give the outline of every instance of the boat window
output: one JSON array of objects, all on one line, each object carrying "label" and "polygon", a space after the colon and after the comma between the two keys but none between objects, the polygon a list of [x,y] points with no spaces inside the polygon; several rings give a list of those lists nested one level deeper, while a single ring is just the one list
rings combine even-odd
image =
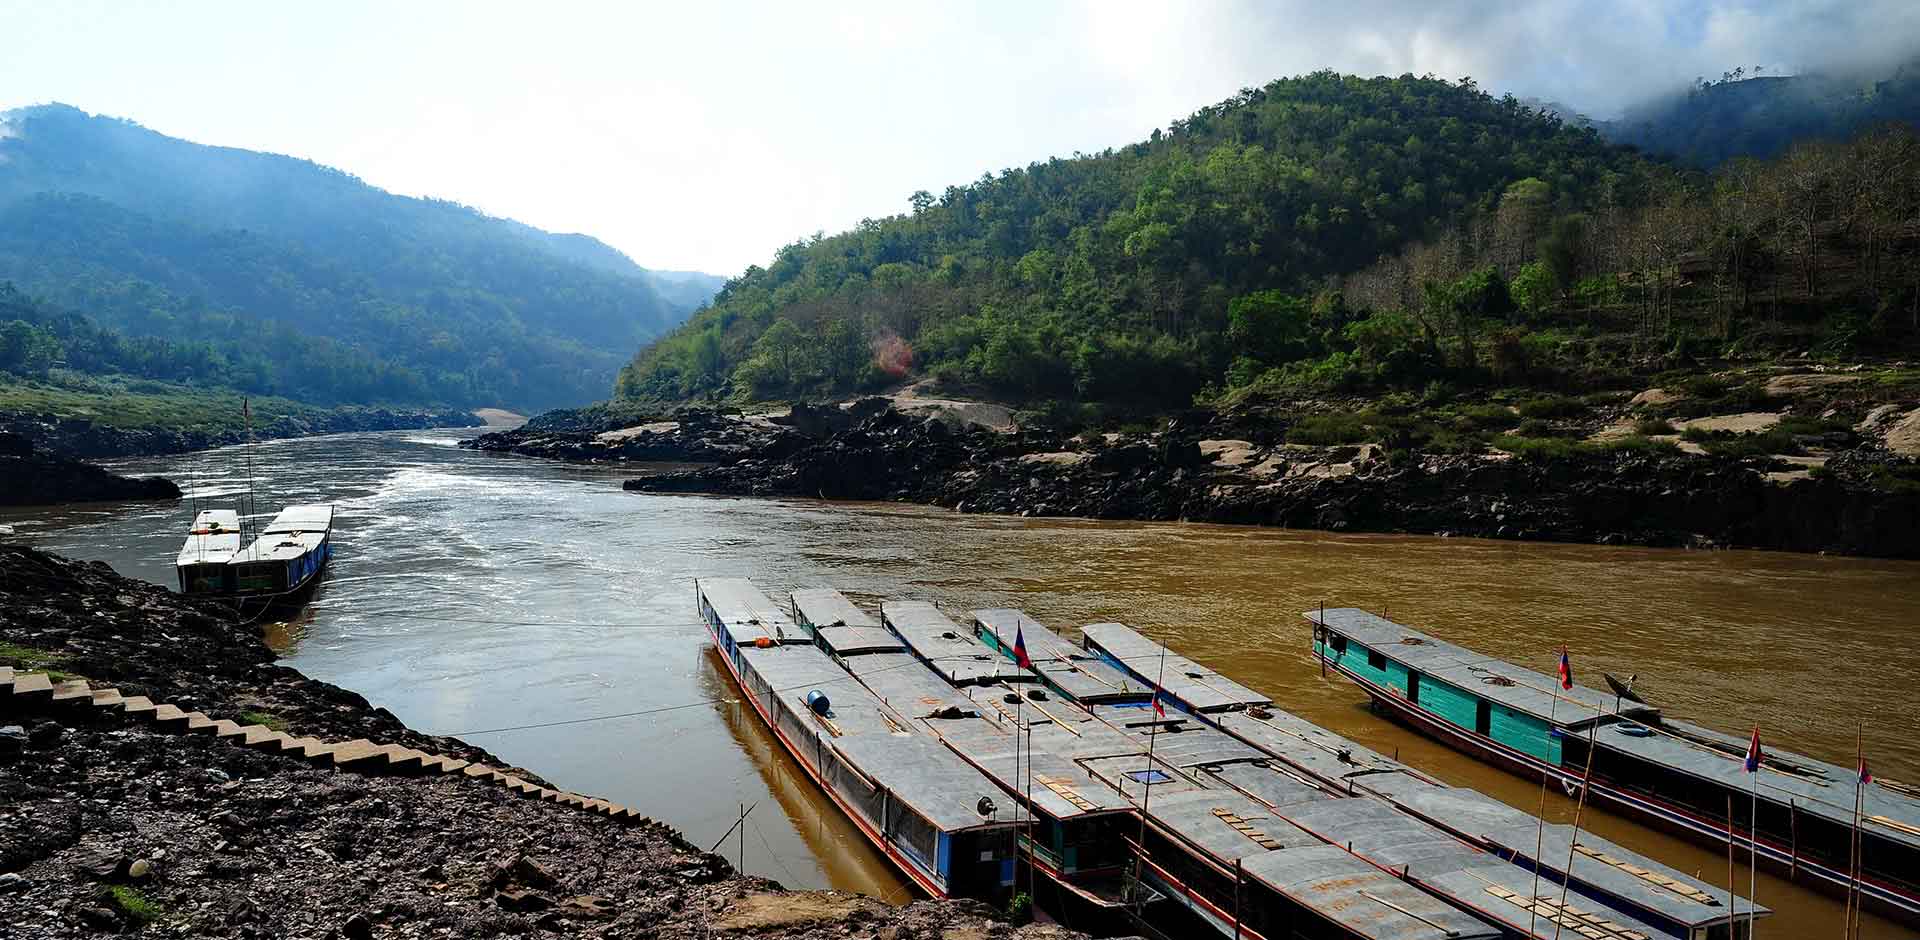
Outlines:
[{"label": "boat window", "polygon": [[1337,653],[1344,653],[1347,648],[1347,638],[1343,635],[1334,635],[1331,640],[1331,648]]},{"label": "boat window", "polygon": [[1369,650],[1367,654],[1367,661],[1370,668],[1384,671],[1386,667],[1386,661],[1384,656],[1380,652]]},{"label": "boat window", "polygon": [[1136,782],[1144,784],[1160,784],[1168,782],[1172,779],[1169,775],[1156,769],[1145,769],[1126,772],[1126,776]]}]

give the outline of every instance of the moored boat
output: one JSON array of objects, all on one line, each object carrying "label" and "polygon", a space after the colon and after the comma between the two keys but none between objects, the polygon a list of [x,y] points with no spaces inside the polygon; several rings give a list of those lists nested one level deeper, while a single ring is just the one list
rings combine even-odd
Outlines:
[{"label": "moored boat", "polygon": [[330,504],[287,506],[262,528],[254,541],[227,560],[233,593],[246,601],[270,604],[297,596],[317,582],[332,557],[331,532],[334,510]]},{"label": "moored boat", "polygon": [[915,733],[905,720],[812,644],[811,637],[745,579],[723,578],[697,581],[698,609],[720,656],[746,700],[787,751],[873,845],[920,890],[932,897],[970,897],[995,901],[1004,898],[1014,879],[1016,821],[993,797],[1002,795],[997,786],[936,742]]},{"label": "moored boat", "polygon": [[[1786,876],[1836,893],[1856,889],[1869,906],[1913,924],[1920,921],[1920,799],[1903,786],[1860,782],[1855,770],[1784,751],[1766,750],[1757,777],[1743,767],[1748,742],[1689,722],[1665,718],[1656,707],[1578,685],[1565,691],[1554,677],[1485,656],[1361,610],[1333,609],[1306,613],[1315,624],[1313,650],[1329,667],[1357,683],[1379,707],[1397,720],[1456,749],[1532,778],[1548,777],[1575,793],[1585,780],[1592,802],[1708,845],[1730,842]],[[1862,846],[1858,874],[1850,860],[1856,833]]]}]

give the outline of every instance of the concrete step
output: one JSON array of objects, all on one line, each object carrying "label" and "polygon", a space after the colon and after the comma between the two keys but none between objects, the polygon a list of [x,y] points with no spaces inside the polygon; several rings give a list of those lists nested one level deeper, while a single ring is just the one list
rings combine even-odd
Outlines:
[{"label": "concrete step", "polygon": [[148,717],[158,725],[184,724],[187,713],[170,703],[161,703],[156,705]]},{"label": "concrete step", "polygon": [[322,759],[337,767],[348,768],[368,764],[376,759],[384,759],[384,745],[379,745],[365,739],[356,739],[338,744]]},{"label": "concrete step", "polygon": [[121,706],[124,700],[118,689],[97,689],[92,691],[91,696],[92,704],[97,707],[105,708]]},{"label": "concrete step", "polygon": [[54,683],[43,673],[27,673],[15,677],[11,690],[13,696],[16,701],[23,700],[32,701],[51,697]]},{"label": "concrete step", "polygon": [[430,756],[423,752],[397,745],[386,745],[384,753],[386,762],[384,768],[394,772],[416,772],[423,769],[425,760]]},{"label": "concrete step", "polygon": [[122,709],[129,715],[139,717],[154,710],[158,707],[144,696],[124,697],[121,703]]},{"label": "concrete step", "polygon": [[221,739],[236,737],[242,734],[244,728],[236,722],[228,719],[219,719],[213,723],[211,732],[216,738]]},{"label": "concrete step", "polygon": [[240,727],[237,737],[237,741],[241,746],[252,747],[275,733],[264,725],[255,724]]},{"label": "concrete step", "polygon": [[286,733],[271,730],[262,726],[254,726],[258,731],[250,731],[244,735],[242,740],[244,745],[250,748],[275,752],[281,752],[283,743],[291,738]]},{"label": "concrete step", "polygon": [[14,667],[6,666],[0,666],[0,693],[9,693],[15,677],[15,671]]},{"label": "concrete step", "polygon": [[55,684],[52,690],[51,701],[58,703],[71,702],[84,699],[90,700],[92,691],[88,682],[83,679],[73,679]]},{"label": "concrete step", "polygon": [[476,763],[467,765],[461,772],[470,777],[491,779],[492,775],[496,773],[494,769],[487,765]]},{"label": "concrete step", "polygon": [[470,766],[470,762],[465,760],[443,755],[438,769],[439,773],[452,773],[459,772]]},{"label": "concrete step", "polygon": [[212,734],[215,726],[215,720],[202,713],[196,711],[188,713],[185,725],[185,731],[189,733],[197,733]]}]

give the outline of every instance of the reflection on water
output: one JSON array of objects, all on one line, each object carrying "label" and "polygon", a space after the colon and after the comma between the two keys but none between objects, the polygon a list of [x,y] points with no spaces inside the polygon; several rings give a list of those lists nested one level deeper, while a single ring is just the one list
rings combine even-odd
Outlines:
[{"label": "reflection on water", "polygon": [[[978,607],[1017,606],[1061,630],[1106,619],[1127,622],[1275,698],[1283,707],[1435,773],[1533,811],[1540,790],[1373,717],[1354,685],[1318,675],[1299,613],[1317,604],[1366,607],[1485,652],[1549,672],[1563,642],[1582,676],[1639,673],[1639,689],[1667,710],[1740,735],[1757,722],[1767,743],[1850,764],[1858,725],[1877,774],[1920,779],[1920,752],[1903,693],[1920,681],[1920,568],[1908,563],[1745,552],[1710,553],[1237,529],[1228,527],[959,516],[922,508],[657,496],[619,491],[624,472],[473,453],[445,446],[465,432],[414,431],[270,442],[255,449],[253,473],[263,511],[297,500],[336,503],[338,556],[312,610],[274,635],[300,670],[355,690],[427,732],[460,733],[566,787],[632,804],[677,826],[704,849],[757,801],[746,843],[746,869],[788,883],[900,895],[903,886],[735,698],[694,617],[694,576],[749,575],[775,596],[798,586],[835,586],[864,599],[911,597],[935,600],[957,615]],[[0,514],[25,539],[164,584],[191,510],[187,504],[73,507]],[[1695,848],[1589,809],[1584,824],[1708,880],[1726,883],[1726,855]],[[1778,911],[1772,932],[1828,935],[1841,906],[1764,876],[1759,900]],[[231,449],[191,460],[196,484],[211,491],[246,486]],[[186,476],[183,457],[123,462],[130,471]],[[1570,821],[1573,804],[1552,793],[1549,814]],[[1876,921],[1867,936],[1900,935]]]}]

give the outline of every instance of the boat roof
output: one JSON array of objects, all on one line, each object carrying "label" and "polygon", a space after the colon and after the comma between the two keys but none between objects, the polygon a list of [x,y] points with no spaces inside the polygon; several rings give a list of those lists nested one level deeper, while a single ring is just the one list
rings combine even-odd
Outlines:
[{"label": "boat roof", "polygon": [[1342,608],[1306,611],[1306,618],[1400,663],[1502,706],[1569,728],[1583,727],[1597,718],[1618,714],[1638,718],[1656,716],[1659,709],[1579,685],[1562,691],[1558,678],[1508,663],[1440,639],[1359,609]]},{"label": "boat roof", "polygon": [[743,646],[740,651],[744,675],[756,677],[772,689],[774,695],[790,703],[802,714],[811,712],[805,701],[808,693],[817,690],[828,696],[830,710],[822,727],[837,740],[855,736],[900,734],[910,726],[904,717],[886,706],[823,652],[812,646],[787,644],[763,647]]},{"label": "boat roof", "polygon": [[1093,658],[1084,649],[1065,640],[1021,610],[1008,608],[977,609],[971,612],[976,630],[993,636],[1003,646],[1011,652],[1017,639],[1024,643],[1029,659],[1035,662]]},{"label": "boat roof", "polygon": [[889,601],[882,604],[882,621],[918,656],[949,682],[959,685],[1006,680],[1032,681],[1037,677],[987,648],[929,603],[922,601]]},{"label": "boat roof", "polygon": [[745,578],[701,578],[696,582],[698,592],[728,629],[737,644],[750,645],[762,637],[775,642],[793,642],[804,636],[787,615]]},{"label": "boat roof", "polygon": [[1407,884],[1335,846],[1317,844],[1259,854],[1242,862],[1242,871],[1248,878],[1317,912],[1351,934],[1376,940],[1485,940],[1503,935],[1492,925]]},{"label": "boat roof", "polygon": [[[1518,905],[1494,905],[1485,888],[1488,884],[1532,891],[1532,870],[1470,845],[1450,833],[1404,813],[1385,802],[1368,796],[1324,801],[1283,810],[1284,816],[1296,825],[1384,869],[1401,871],[1409,880],[1515,923],[1502,908],[1512,906],[1523,926],[1529,919]],[[1614,904],[1587,897],[1570,895],[1568,899],[1616,926],[1618,937],[1628,930],[1645,938],[1662,933]],[[1533,919],[1537,936],[1550,937],[1559,932],[1549,918]],[[1725,910],[1715,910],[1693,927],[1724,919]],[[1545,855],[1549,859],[1566,855],[1565,841]],[[1624,872],[1610,868],[1604,874],[1632,878]],[[1614,878],[1612,886],[1637,891],[1636,885],[1621,885]],[[1525,826],[1528,840],[1534,838],[1535,826]],[[1557,905],[1559,890],[1548,895]],[[1555,871],[1565,866],[1548,863]]]},{"label": "boat roof", "polygon": [[1520,867],[1493,860],[1478,867],[1428,873],[1416,880],[1428,890],[1472,906],[1478,915],[1504,925],[1512,934],[1547,940],[1582,938],[1589,940],[1649,940],[1656,937],[1675,936],[1589,897],[1567,892],[1565,908],[1561,908],[1561,887],[1541,881],[1537,887],[1532,873]]},{"label": "boat roof", "polygon": [[823,588],[809,588],[792,591],[790,597],[797,619],[802,626],[817,628],[836,626],[881,628],[881,624],[861,609],[838,590]]},{"label": "boat roof", "polygon": [[[1164,800],[1177,793],[1203,791],[1202,787],[1185,775],[1183,771],[1155,757],[1151,758],[1142,750],[1112,755],[1075,758],[1077,762],[1104,784],[1120,792],[1136,804],[1147,802],[1155,809],[1160,809]],[[1151,800],[1147,799],[1149,781],[1151,785]],[[1228,791],[1205,790],[1210,793],[1224,793]]]},{"label": "boat roof", "polygon": [[[1075,761],[1039,748],[1025,745],[1012,734],[944,733],[940,736],[955,751],[1011,792],[1028,794],[1040,812],[1062,821],[1089,816],[1132,811],[1132,803],[1119,793],[1096,779]],[[977,718],[936,724],[987,724]],[[1030,767],[1031,787],[1027,784]]]},{"label": "boat roof", "polygon": [[[1619,725],[1603,726],[1594,734],[1597,747],[1627,754],[1742,793],[1752,790],[1756,781],[1745,772],[1743,758],[1750,741],[1687,722],[1665,721],[1648,724],[1656,732],[1643,737],[1623,733]],[[1760,798],[1779,804],[1791,803],[1801,813],[1819,816],[1847,828],[1853,827],[1853,803],[1858,771],[1788,751],[1763,746],[1764,758],[1757,787]],[[1859,787],[1863,831],[1906,845],[1920,847],[1920,800],[1874,782]],[[1660,732],[1671,731],[1718,743],[1719,749]]]},{"label": "boat roof", "polygon": [[792,592],[790,596],[797,620],[802,627],[812,630],[821,643],[837,656],[848,656],[879,652],[897,652],[905,649],[904,644],[877,620],[866,613],[839,591],[831,589],[803,589]]},{"label": "boat roof", "polygon": [[262,531],[266,533],[287,532],[325,532],[331,529],[335,508],[329,504],[287,505]]},{"label": "boat roof", "polygon": [[[1488,845],[1494,845],[1525,858],[1532,858],[1537,838],[1556,847],[1542,850],[1541,860],[1553,871],[1565,871],[1571,826],[1550,825],[1541,831],[1537,817],[1479,792],[1395,773],[1356,777],[1357,788],[1438,825]],[[1633,905],[1690,926],[1702,926],[1724,920],[1733,894],[1589,832],[1578,833],[1579,845],[1591,851],[1574,854],[1574,880],[1590,884]],[[1685,889],[1668,887],[1677,883]]]},{"label": "boat roof", "polygon": [[238,513],[233,510],[217,510],[202,510],[196,515],[189,532],[176,558],[176,566],[186,566],[198,564],[223,564],[242,548]]},{"label": "boat roof", "polygon": [[[992,781],[932,737],[914,734],[836,738],[830,744],[846,761],[943,832],[995,827],[1008,828],[1015,826],[1009,806],[1003,805],[1007,797]],[[1000,809],[995,817],[982,817],[977,810],[982,797],[993,799]]]},{"label": "boat roof", "polygon": [[875,695],[906,716],[918,718],[949,707],[977,715],[979,706],[965,694],[930,671],[924,663],[906,652],[880,652],[842,659],[842,666]]},{"label": "boat roof", "polygon": [[1211,715],[1223,730],[1266,754],[1327,781],[1337,781],[1354,775],[1411,770],[1407,766],[1366,747],[1277,708],[1260,708]]},{"label": "boat roof", "polygon": [[1123,624],[1104,623],[1084,626],[1083,635],[1088,649],[1102,652],[1116,660],[1136,679],[1151,686],[1157,678],[1166,693],[1191,710],[1206,713],[1272,704],[1269,698],[1165,647]]},{"label": "boat roof", "polygon": [[1145,813],[1151,820],[1212,857],[1217,862],[1230,868],[1234,862],[1286,848],[1320,845],[1322,840],[1275,814],[1273,810],[1243,795],[1228,790],[1194,789],[1163,793],[1163,787],[1157,782]]},{"label": "boat roof", "polygon": [[259,562],[282,562],[298,558],[315,549],[324,542],[331,528],[334,507],[322,505],[299,505],[286,507],[264,528],[258,538],[228,560],[228,564],[238,565]]},{"label": "boat roof", "polygon": [[1333,795],[1298,779],[1270,765],[1246,762],[1238,762],[1214,766],[1201,766],[1191,770],[1197,778],[1210,785],[1239,791],[1268,806],[1282,808],[1320,800],[1335,799]]}]

